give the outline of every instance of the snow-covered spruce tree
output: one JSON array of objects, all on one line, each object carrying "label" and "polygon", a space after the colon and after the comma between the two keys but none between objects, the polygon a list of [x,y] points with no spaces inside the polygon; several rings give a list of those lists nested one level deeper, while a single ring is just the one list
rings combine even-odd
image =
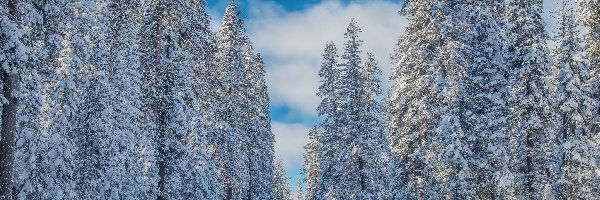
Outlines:
[{"label": "snow-covered spruce tree", "polygon": [[305,151],[304,156],[304,163],[303,172],[306,176],[306,190],[305,199],[312,200],[318,199],[317,197],[322,195],[322,181],[319,169],[319,151],[321,147],[323,137],[320,131],[316,129],[312,129],[308,134],[310,142],[304,147]]},{"label": "snow-covered spruce tree", "polygon": [[290,200],[291,198],[290,183],[290,178],[286,176],[286,175],[283,163],[280,159],[275,164],[274,178],[273,195],[273,199],[282,200]]},{"label": "snow-covered spruce tree", "polygon": [[510,121],[511,131],[509,138],[511,147],[510,156],[510,164],[513,175],[513,184],[506,187],[511,187],[517,197],[541,198],[551,190],[550,179],[548,172],[552,160],[551,153],[554,148],[553,143],[555,115],[551,104],[552,98],[550,84],[548,80],[551,71],[550,52],[546,43],[548,36],[544,29],[544,22],[541,16],[543,9],[543,1],[539,0],[529,1],[511,1],[508,2],[508,11],[505,16],[509,20],[508,39],[509,50],[507,62],[509,66],[509,81],[511,93],[511,99],[510,103],[512,116]]},{"label": "snow-covered spruce tree", "polygon": [[17,95],[19,99],[17,119],[17,138],[14,169],[15,169],[14,183],[16,199],[41,199],[44,190],[43,183],[45,176],[46,170],[41,167],[41,160],[44,150],[44,137],[41,132],[42,124],[42,112],[41,108],[42,102],[42,95],[43,84],[41,80],[40,70],[44,65],[38,61],[43,60],[46,49],[43,41],[45,36],[42,30],[42,22],[40,12],[34,6],[37,1],[21,1],[17,8],[21,14],[20,23],[23,28],[27,28],[28,32],[23,39],[25,45],[31,47],[30,55],[28,60],[19,73],[20,79],[20,85]]},{"label": "snow-covered spruce tree", "polygon": [[15,0],[0,2],[0,73],[2,86],[2,118],[0,136],[0,199],[12,199],[14,194],[15,182],[16,166],[15,158],[20,156],[15,156],[17,142],[18,100],[17,94],[19,87],[20,79],[19,75],[26,69],[30,48],[24,41],[26,32],[21,21],[21,13],[19,9],[21,1]]},{"label": "snow-covered spruce tree", "polygon": [[339,76],[337,47],[332,43],[328,43],[325,48],[319,74],[321,81],[317,95],[323,99],[318,108],[318,112],[324,119],[321,123],[309,132],[310,143],[305,146],[305,161],[304,172],[306,176],[307,189],[305,199],[312,200],[323,199],[325,194],[326,187],[323,181],[323,168],[320,167],[329,165],[331,161],[326,159],[329,154],[325,141],[324,131],[330,129],[334,126],[332,118],[337,111],[336,97],[338,91],[340,78]]},{"label": "snow-covered spruce tree", "polygon": [[392,166],[390,166],[391,153],[389,149],[389,143],[387,139],[386,125],[381,103],[378,99],[382,92],[379,78],[383,74],[378,66],[373,54],[367,52],[367,58],[361,70],[361,76],[363,76],[362,88],[365,93],[361,100],[364,101],[364,111],[361,112],[361,120],[355,123],[361,123],[357,128],[360,132],[357,139],[359,147],[358,163],[361,175],[360,179],[361,183],[361,190],[360,199],[389,199],[389,182],[391,175]]},{"label": "snow-covered spruce tree", "polygon": [[104,178],[102,185],[107,186],[108,190],[102,192],[103,198],[153,198],[157,196],[151,192],[152,188],[156,183],[151,174],[152,159],[154,155],[148,155],[145,150],[152,147],[151,140],[145,129],[148,122],[139,110],[143,109],[141,76],[140,45],[141,13],[138,9],[141,5],[142,1],[112,1],[108,3],[106,13],[108,28],[106,32],[109,48],[109,54],[105,78],[105,95],[106,101],[103,113],[109,117],[106,123],[107,133],[100,141],[104,159],[100,161],[106,166],[101,170]]},{"label": "snow-covered spruce tree", "polygon": [[204,1],[165,1],[156,0],[145,2],[142,6],[145,10],[142,28],[142,61],[144,70],[142,79],[146,84],[144,98],[149,101],[148,105],[143,109],[153,123],[151,128],[154,140],[153,145],[156,150],[156,159],[158,186],[155,190],[159,199],[220,199],[220,191],[215,169],[203,149],[206,145],[202,139],[204,134],[197,110],[192,108],[196,102],[195,94],[192,90],[192,78],[195,64],[202,62],[197,60],[192,48],[202,43],[194,43],[203,38],[190,33],[199,34],[203,33],[194,20],[201,22],[207,22],[201,17],[206,17],[204,10]]},{"label": "snow-covered spruce tree", "polygon": [[473,163],[477,163],[477,167],[473,169],[474,184],[476,185],[476,196],[483,199],[496,198],[505,198],[503,185],[507,175],[510,175],[508,167],[508,137],[509,131],[508,127],[511,116],[509,103],[510,95],[508,84],[509,73],[505,58],[507,57],[506,38],[503,31],[506,27],[502,15],[506,9],[503,1],[497,0],[473,1],[460,1],[458,12],[463,25],[462,32],[467,51],[465,55],[466,59],[465,71],[466,75],[464,81],[461,83],[464,87],[461,95],[464,100],[462,104],[464,114],[462,127],[465,132],[469,146],[474,153]]},{"label": "snow-covered spruce tree", "polygon": [[260,54],[253,56],[251,44],[247,44],[244,54],[245,71],[242,73],[246,76],[245,91],[246,95],[245,99],[245,103],[241,105],[247,109],[245,116],[248,121],[244,123],[245,134],[249,136],[248,145],[250,148],[248,152],[249,164],[249,183],[250,193],[249,199],[272,199],[272,192],[266,189],[275,187],[273,178],[274,168],[273,162],[274,154],[274,136],[271,131],[269,109],[269,100],[265,78],[264,64]]},{"label": "snow-covered spruce tree", "polygon": [[218,124],[220,130],[212,135],[211,146],[216,150],[214,154],[221,170],[221,177],[225,185],[225,199],[271,199],[273,184],[273,148],[274,138],[270,128],[270,118],[268,114],[268,99],[264,77],[264,65],[259,55],[254,56],[252,45],[246,35],[235,2],[233,2],[227,7],[219,33],[216,52],[213,60],[214,69],[207,73],[219,78],[213,85],[216,95],[212,102],[222,106],[215,111]]},{"label": "snow-covered spruce tree", "polygon": [[215,67],[217,71],[215,74],[221,79],[218,88],[219,98],[218,103],[224,107],[216,113],[218,118],[223,125],[219,137],[216,141],[218,146],[219,167],[221,168],[221,178],[225,186],[225,199],[246,199],[249,195],[249,189],[248,185],[249,175],[249,165],[247,154],[248,146],[246,146],[249,136],[243,133],[243,128],[239,122],[241,120],[244,113],[238,109],[242,104],[242,96],[243,92],[242,82],[244,66],[243,59],[243,49],[246,39],[243,35],[243,25],[237,10],[237,5],[233,2],[227,7],[218,36],[217,49],[214,60],[216,62]]},{"label": "snow-covered spruce tree", "polygon": [[[585,35],[587,51],[586,52],[591,64],[591,80],[593,96],[597,103],[597,110],[595,115],[593,131],[597,133],[596,143],[600,143],[600,19],[600,0],[578,0],[579,9],[580,13],[579,18],[588,29]],[[600,183],[600,177],[598,177],[599,185]]]},{"label": "snow-covered spruce tree", "polygon": [[76,171],[84,168],[77,163],[79,145],[75,145],[85,135],[81,133],[82,118],[79,112],[82,101],[81,97],[86,79],[81,72],[89,65],[90,52],[85,41],[85,34],[84,29],[87,24],[84,17],[87,5],[80,2],[66,2],[47,2],[44,14],[51,20],[45,20],[47,26],[55,32],[49,36],[50,40],[46,48],[53,50],[58,47],[58,54],[49,56],[48,61],[56,65],[48,65],[49,74],[45,91],[44,108],[46,119],[45,125],[47,137],[47,151],[41,167],[53,172],[46,175],[44,185],[47,192],[43,198],[73,198],[77,196],[77,191],[87,187],[94,187],[89,185],[77,185],[78,178],[83,175]]},{"label": "snow-covered spruce tree", "polygon": [[388,163],[390,155],[387,149],[387,141],[384,133],[385,127],[377,96],[380,92],[377,76],[379,72],[372,55],[364,66],[360,57],[360,49],[362,42],[357,36],[361,31],[353,19],[349,25],[345,35],[346,41],[341,63],[337,62],[336,49],[333,44],[327,44],[320,74],[322,81],[317,94],[323,99],[318,108],[319,114],[324,117],[323,121],[315,127],[310,136],[313,141],[307,146],[306,163],[307,182],[308,186],[307,199],[389,199],[387,183],[382,180],[388,180]]},{"label": "snow-covered spruce tree", "polygon": [[66,29],[64,25],[66,21],[65,12],[66,3],[62,1],[22,1],[17,7],[21,13],[21,22],[30,31],[27,35],[26,41],[31,48],[31,56],[20,75],[22,83],[18,93],[20,100],[18,111],[18,125],[16,164],[17,172],[15,178],[16,197],[20,199],[35,199],[66,198],[75,194],[73,182],[73,145],[64,126],[70,126],[66,116],[72,114],[72,109],[68,106],[59,105],[59,99],[51,99],[55,97],[65,99],[74,95],[60,94],[55,86],[60,85],[66,88],[65,79],[60,80],[56,69],[68,69],[58,59],[62,49],[69,43],[63,40],[63,33]]},{"label": "snow-covered spruce tree", "polygon": [[600,0],[578,0],[579,10],[581,14],[579,15],[580,19],[587,28],[589,28],[585,34],[585,38],[587,43],[587,52],[590,59],[593,75],[598,76],[600,72],[600,22],[598,19],[600,16]]},{"label": "snow-covered spruce tree", "polygon": [[437,111],[439,119],[430,137],[431,143],[426,145],[425,158],[430,157],[434,159],[424,159],[427,164],[424,172],[426,179],[426,195],[431,198],[442,198],[451,199],[463,197],[476,197],[477,186],[475,182],[475,170],[477,166],[476,155],[469,143],[477,139],[477,135],[467,133],[464,119],[465,114],[463,106],[466,94],[462,83],[465,79],[466,66],[470,48],[462,39],[461,30],[463,23],[458,12],[453,12],[461,8],[454,4],[446,5],[447,9],[444,13],[446,20],[439,27],[440,34],[447,36],[444,42],[434,52],[437,58],[438,70],[435,74],[435,80],[432,90],[439,92],[440,106]]},{"label": "snow-covered spruce tree", "polygon": [[113,106],[109,92],[113,91],[107,81],[108,69],[108,30],[106,18],[104,17],[105,5],[102,1],[77,1],[69,4],[69,13],[73,13],[73,23],[83,49],[85,50],[84,55],[79,58],[82,64],[78,71],[82,77],[77,87],[82,91],[78,92],[79,97],[75,135],[74,140],[76,147],[75,157],[76,169],[75,167],[77,197],[81,198],[90,199],[106,196],[106,192],[110,190],[110,184],[104,174],[110,172],[110,168],[105,161],[110,158],[108,153],[114,150],[104,145],[112,143],[112,141],[106,141],[114,132],[111,126],[106,126],[116,117],[111,116]]},{"label": "snow-covered spruce tree", "polygon": [[591,97],[590,72],[590,67],[583,50],[577,29],[578,24],[575,20],[570,1],[563,1],[558,13],[559,29],[556,36],[558,46],[553,50],[555,74],[556,87],[555,108],[559,115],[559,126],[557,137],[556,162],[553,182],[556,198],[569,199],[592,199],[598,196],[592,192],[599,186],[594,184],[594,172],[597,168],[597,161],[598,151],[593,139],[596,133],[591,132],[590,127],[592,118],[597,104]]},{"label": "snow-covered spruce tree", "polygon": [[453,1],[439,1],[435,0],[417,1],[408,0],[404,2],[403,7],[400,13],[408,17],[410,22],[403,35],[398,41],[395,58],[397,62],[392,69],[392,88],[389,93],[389,98],[387,104],[387,113],[390,119],[389,124],[389,138],[391,149],[397,161],[397,174],[395,178],[400,185],[392,189],[393,197],[398,199],[413,198],[435,198],[428,188],[433,187],[432,170],[433,165],[426,164],[434,161],[425,159],[434,134],[440,120],[439,110],[443,105],[444,97],[442,86],[444,79],[442,62],[438,52],[455,33],[447,34],[443,33],[445,26],[457,26],[457,24],[449,24],[448,19],[454,19],[450,16],[449,3]]}]

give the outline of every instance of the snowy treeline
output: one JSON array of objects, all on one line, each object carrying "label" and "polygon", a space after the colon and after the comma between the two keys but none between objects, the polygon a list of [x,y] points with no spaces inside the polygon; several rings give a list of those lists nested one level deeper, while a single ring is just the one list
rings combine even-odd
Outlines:
[{"label": "snowy treeline", "polygon": [[274,190],[273,135],[270,129],[269,100],[264,79],[265,74],[263,61],[259,54],[255,54],[234,2],[227,8],[220,31],[215,33],[209,29],[210,18],[205,10],[206,0],[2,0],[0,4],[0,59],[3,91],[2,128],[0,143],[0,199],[272,199]]},{"label": "snowy treeline", "polygon": [[[596,199],[600,198],[599,146],[600,142],[599,111],[599,33],[600,0],[562,1],[555,14],[560,28],[550,38],[541,16],[543,0],[405,0],[400,13],[408,17],[410,23],[398,41],[396,51],[393,55],[392,86],[387,99],[383,104],[377,101],[379,90],[377,65],[370,54],[363,64],[359,55],[361,42],[356,35],[361,32],[354,21],[348,26],[341,62],[334,44],[326,44],[320,73],[321,85],[317,93],[322,99],[318,111],[323,120],[309,134],[311,141],[305,148],[306,199]],[[581,39],[580,24],[587,26],[585,37]],[[558,44],[551,51],[547,43],[551,39]]]}]

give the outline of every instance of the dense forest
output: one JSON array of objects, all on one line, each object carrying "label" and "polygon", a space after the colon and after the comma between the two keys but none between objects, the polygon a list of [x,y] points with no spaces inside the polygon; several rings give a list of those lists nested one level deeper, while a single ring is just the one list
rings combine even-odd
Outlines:
[{"label": "dense forest", "polygon": [[547,33],[542,13],[543,0],[405,0],[399,10],[410,22],[398,39],[395,52],[390,52],[392,64],[391,88],[386,93],[382,87],[380,65],[373,54],[362,51],[360,20],[350,19],[340,50],[333,42],[325,43],[320,72],[320,86],[316,93],[322,100],[317,109],[321,121],[309,132],[310,141],[305,147],[304,179],[293,194],[282,161],[276,161],[263,57],[253,47],[235,2],[228,5],[219,31],[211,30],[206,0],[1,0],[0,5],[0,76],[2,111],[0,135],[0,200],[27,199],[309,199],[599,199],[600,192],[600,0],[561,0],[554,14],[558,23],[557,32]]},{"label": "dense forest", "polygon": [[3,92],[0,196],[9,199],[272,199],[274,138],[271,132],[263,62],[260,54],[255,54],[234,2],[228,7],[219,32],[214,34],[209,27],[210,19],[205,10],[205,1],[181,1],[109,0],[105,1],[51,0],[46,1],[10,0],[1,2],[0,34]]}]

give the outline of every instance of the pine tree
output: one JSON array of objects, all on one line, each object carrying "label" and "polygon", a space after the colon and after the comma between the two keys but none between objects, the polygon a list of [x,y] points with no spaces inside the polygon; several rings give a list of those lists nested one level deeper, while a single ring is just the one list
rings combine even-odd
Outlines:
[{"label": "pine tree", "polygon": [[552,158],[548,156],[553,149],[552,142],[555,127],[553,127],[555,116],[552,109],[550,84],[547,80],[551,71],[550,67],[549,51],[545,42],[548,37],[544,29],[544,22],[541,16],[543,1],[509,1],[507,17],[511,24],[509,31],[510,35],[508,39],[509,51],[508,63],[510,72],[509,76],[511,93],[511,111],[514,115],[510,122],[512,131],[510,135],[511,149],[511,162],[514,185],[510,186],[516,192],[517,197],[524,197],[541,198],[544,193],[548,193],[547,189],[550,188],[550,178],[546,172],[551,163]]},{"label": "pine tree", "polygon": [[246,68],[244,73],[247,77],[247,89],[245,90],[247,94],[245,105],[250,105],[247,115],[249,119],[249,123],[245,123],[246,134],[249,134],[249,145],[251,148],[248,153],[250,176],[250,199],[269,199],[274,198],[271,191],[266,190],[266,189],[275,187],[273,178],[274,168],[273,164],[274,152],[274,136],[271,131],[269,111],[269,100],[265,78],[264,64],[262,58],[258,53],[255,57],[252,53],[252,48],[248,47],[245,51],[244,56]]},{"label": "pine tree", "polygon": [[220,82],[217,88],[218,94],[218,99],[217,103],[224,106],[220,110],[216,111],[218,119],[222,125],[221,131],[215,140],[217,143],[217,154],[220,163],[221,173],[221,177],[225,185],[225,199],[244,199],[250,197],[249,188],[249,159],[247,154],[248,150],[248,135],[243,132],[244,128],[239,122],[244,119],[245,113],[239,108],[243,105],[243,101],[244,87],[245,82],[243,72],[245,70],[243,58],[243,52],[246,41],[242,22],[239,16],[235,2],[232,2],[226,9],[218,39],[215,57],[215,70],[214,75],[220,78]]},{"label": "pine tree", "polygon": [[113,135],[112,126],[106,126],[114,117],[110,116],[112,105],[109,96],[112,89],[108,83],[107,77],[108,71],[108,31],[106,19],[102,13],[106,10],[102,1],[77,1],[69,4],[69,12],[75,13],[73,19],[74,29],[79,38],[75,39],[82,50],[82,54],[79,58],[81,65],[77,71],[81,77],[78,81],[78,108],[76,116],[74,135],[73,139],[77,150],[74,158],[76,166],[75,173],[77,196],[83,198],[90,199],[105,195],[108,183],[104,174],[109,172],[113,169],[107,169],[108,165],[104,163],[106,156],[112,149],[105,148],[104,145],[111,142],[103,140]]},{"label": "pine tree", "polygon": [[405,1],[400,13],[408,17],[410,22],[403,35],[399,40],[396,49],[397,54],[394,59],[398,61],[392,69],[392,78],[393,86],[389,93],[387,112],[390,119],[389,124],[389,139],[392,151],[396,159],[398,171],[396,176],[397,182],[401,185],[394,188],[393,194],[395,198],[439,198],[428,189],[433,187],[434,183],[431,165],[435,160],[424,160],[426,154],[434,154],[429,149],[440,119],[440,114],[438,109],[444,106],[444,91],[446,75],[442,64],[441,49],[451,41],[450,37],[458,33],[450,31],[448,27],[453,27],[459,24],[448,20],[455,18],[450,16],[453,1],[432,1]]},{"label": "pine tree", "polygon": [[30,56],[20,73],[20,79],[21,83],[18,92],[19,103],[18,108],[17,131],[17,141],[14,170],[15,170],[14,182],[16,190],[14,192],[17,199],[41,199],[44,189],[43,182],[47,171],[41,168],[42,165],[41,160],[44,150],[44,138],[42,132],[42,125],[41,121],[43,112],[41,109],[42,103],[42,92],[43,88],[42,77],[40,72],[43,65],[39,61],[43,59],[46,49],[43,41],[45,36],[41,30],[42,19],[38,9],[35,6],[37,2],[33,1],[22,1],[19,5],[19,12],[21,12],[21,24],[29,30],[27,36],[24,41],[25,45],[31,47]]},{"label": "pine tree", "polygon": [[286,176],[283,163],[280,159],[275,164],[274,180],[273,193],[273,199],[282,200],[290,200],[291,198],[290,183],[290,178]]},{"label": "pine tree", "polygon": [[144,98],[150,101],[150,105],[144,109],[154,124],[152,128],[154,143],[157,155],[156,160],[158,180],[158,199],[183,198],[219,198],[220,194],[215,169],[206,152],[202,150],[206,145],[202,140],[205,134],[200,116],[193,107],[196,103],[192,77],[197,63],[206,63],[201,60],[194,60],[200,52],[192,51],[211,41],[201,41],[209,36],[200,37],[205,29],[199,29],[197,22],[207,22],[202,18],[207,16],[203,11],[204,1],[186,1],[164,2],[156,0],[143,5],[146,13],[142,29],[142,37],[146,39],[142,44],[144,70],[144,79],[147,89]]},{"label": "pine tree", "polygon": [[102,148],[105,152],[103,157],[108,158],[103,161],[107,167],[103,169],[104,185],[109,185],[110,190],[104,192],[105,198],[154,198],[151,192],[152,188],[156,183],[150,172],[149,166],[153,155],[144,154],[144,149],[153,148],[151,140],[144,129],[148,126],[144,116],[139,112],[143,107],[142,97],[141,68],[140,54],[139,49],[140,45],[141,13],[138,9],[141,5],[141,1],[112,1],[108,4],[107,13],[109,28],[107,32],[110,48],[107,73],[105,78],[107,83],[106,88],[110,88],[107,95],[110,103],[105,109],[109,119],[107,123],[111,128],[106,136],[101,141]]},{"label": "pine tree", "polygon": [[382,92],[379,78],[382,73],[378,66],[373,54],[367,52],[367,58],[361,71],[361,75],[364,79],[362,85],[363,89],[365,93],[362,99],[364,105],[364,110],[361,114],[362,121],[358,122],[363,124],[357,128],[362,129],[357,139],[360,149],[358,161],[361,175],[361,190],[360,199],[386,199],[390,198],[388,181],[391,176],[390,171],[392,170],[390,165],[391,153],[389,150],[389,143],[386,136],[385,122],[381,104],[378,99]]},{"label": "pine tree", "polygon": [[558,147],[556,154],[555,176],[553,180],[554,188],[558,198],[570,199],[575,198],[589,199],[595,196],[593,192],[597,188],[593,181],[597,158],[597,147],[594,143],[593,138],[595,134],[590,129],[590,123],[597,104],[591,97],[590,76],[590,67],[583,52],[577,26],[571,6],[570,1],[563,1],[558,13],[559,29],[556,37],[558,45],[553,51],[554,61],[556,88],[555,109],[560,117],[557,138]]},{"label": "pine tree", "polygon": [[338,91],[340,78],[339,79],[338,58],[337,49],[333,43],[327,43],[323,55],[323,60],[319,74],[321,78],[321,84],[316,95],[323,98],[318,108],[319,115],[326,118],[309,133],[310,142],[305,147],[306,152],[304,156],[305,162],[304,173],[306,174],[307,190],[305,197],[310,200],[324,198],[326,186],[323,181],[323,172],[321,166],[328,166],[330,161],[323,158],[329,153],[324,144],[326,141],[324,130],[333,128],[333,121],[329,118],[337,112],[336,96]]},{"label": "pine tree", "polygon": [[368,61],[363,65],[360,57],[362,41],[357,37],[361,30],[353,19],[349,25],[345,35],[346,41],[342,58],[342,64],[337,62],[336,47],[332,44],[326,44],[321,71],[320,70],[321,84],[317,94],[323,99],[317,110],[324,120],[314,128],[309,135],[312,140],[306,147],[307,153],[305,154],[307,179],[307,199],[385,199],[390,198],[387,183],[383,181],[389,179],[389,162],[390,154],[387,148],[388,144],[385,135],[384,120],[377,97],[380,93],[379,82],[377,77],[380,72],[372,55],[369,54]]},{"label": "pine tree", "polygon": [[585,26],[589,28],[587,32],[585,33],[585,37],[587,44],[588,57],[590,58],[591,66],[595,76],[597,77],[600,69],[600,21],[596,20],[600,17],[600,1],[596,0],[578,0],[580,11],[580,21],[582,21]]},{"label": "pine tree", "polygon": [[[600,18],[600,1],[596,0],[579,0],[578,3],[580,10],[579,20],[589,29],[585,34],[586,44],[587,49],[586,50],[587,56],[590,60],[592,88],[593,96],[598,104],[597,107],[598,110],[595,115],[593,131],[600,133],[600,110],[600,41],[600,21],[596,19]],[[597,136],[596,142],[600,144],[600,136]],[[600,183],[600,176],[598,179]]]}]

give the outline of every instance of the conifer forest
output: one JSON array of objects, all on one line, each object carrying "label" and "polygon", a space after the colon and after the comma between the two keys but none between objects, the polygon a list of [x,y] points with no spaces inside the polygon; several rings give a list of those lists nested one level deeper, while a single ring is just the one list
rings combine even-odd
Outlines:
[{"label": "conifer forest", "polygon": [[[543,0],[404,0],[396,10],[409,21],[403,32],[398,31],[394,50],[389,60],[378,60],[361,38],[363,33],[360,19],[347,19],[345,34],[339,36],[343,43],[327,42],[322,44],[318,89],[313,93],[321,99],[316,111],[319,120],[310,131],[304,149],[302,179],[293,187],[284,163],[276,155],[267,78],[267,63],[253,43],[237,1],[229,1],[217,31],[211,24],[214,20],[207,9],[207,0],[0,0],[0,200],[106,199],[213,200],[337,200],[505,199],[586,200],[600,199],[600,0],[557,0],[557,9],[551,13],[557,23],[557,31],[548,32],[543,17]],[[391,76],[384,76],[381,68],[391,68]]]}]

